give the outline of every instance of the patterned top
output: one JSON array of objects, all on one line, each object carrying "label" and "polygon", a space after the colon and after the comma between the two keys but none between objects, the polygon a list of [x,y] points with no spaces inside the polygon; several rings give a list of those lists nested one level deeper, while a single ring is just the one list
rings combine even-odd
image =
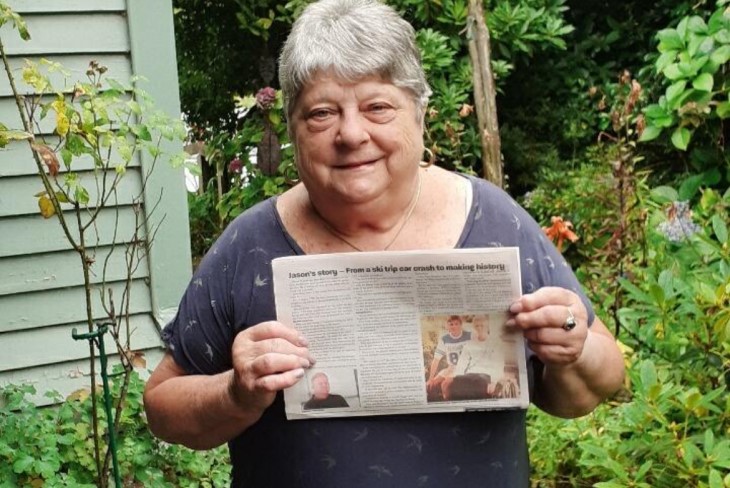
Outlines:
[{"label": "patterned top", "polygon": [[[527,487],[530,481],[526,437],[525,414],[524,410],[361,417],[286,421],[284,412],[283,395],[279,394],[257,423],[229,442],[233,471],[232,487],[240,488],[338,488],[437,487],[441,488],[502,487]],[[252,207],[230,224],[202,261],[184,295],[176,318],[163,329],[163,338],[176,362],[190,374],[215,374],[231,369],[231,346],[235,335],[246,327],[276,318],[272,282],[271,259],[305,253],[285,230],[275,207],[275,198]],[[543,286],[561,286],[579,293],[589,312],[589,323],[593,322],[593,311],[568,265],[529,215],[503,191],[483,180],[469,177],[473,188],[474,201],[456,248],[519,246],[523,292],[529,293]]]}]

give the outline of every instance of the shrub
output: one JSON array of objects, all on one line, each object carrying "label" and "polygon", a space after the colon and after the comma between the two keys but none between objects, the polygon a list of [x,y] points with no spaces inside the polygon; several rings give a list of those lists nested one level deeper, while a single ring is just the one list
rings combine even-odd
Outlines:
[{"label": "shrub", "polygon": [[[38,408],[26,398],[36,392],[29,384],[0,388],[0,434],[0,488],[8,488],[32,486],[93,488],[96,471],[93,455],[93,443],[90,436],[91,423],[90,419],[91,403],[87,393],[79,391],[64,401],[55,393],[48,394],[52,399],[61,403],[54,407]],[[133,372],[121,418],[117,440],[119,463],[124,486],[183,487],[198,488],[228,487],[230,483],[228,453],[224,447],[205,452],[196,452],[180,446],[170,445],[155,438],[147,428],[142,403],[143,381]],[[118,377],[114,385],[114,395],[118,395],[121,381]],[[104,417],[103,409],[99,407],[99,416]]]},{"label": "shrub", "polygon": [[647,229],[647,266],[632,269],[632,279],[621,279],[624,296],[623,307],[618,314],[627,348],[630,401],[601,406],[592,415],[573,421],[565,421],[534,412],[530,413],[530,445],[533,464],[533,487],[594,486],[603,488],[634,487],[721,487],[730,485],[730,398],[727,393],[730,382],[730,244],[727,227],[730,210],[730,190],[722,195],[707,188],[690,213],[688,205],[676,203],[677,192],[665,186],[651,192],[658,207],[650,216]]}]

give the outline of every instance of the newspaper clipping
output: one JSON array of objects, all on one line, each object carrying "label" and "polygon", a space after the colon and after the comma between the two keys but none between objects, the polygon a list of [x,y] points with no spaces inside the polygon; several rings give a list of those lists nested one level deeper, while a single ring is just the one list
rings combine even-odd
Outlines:
[{"label": "newspaper clipping", "polygon": [[274,284],[278,321],[296,327],[309,341],[311,353],[317,362],[299,383],[285,391],[286,414],[289,419],[497,409],[527,408],[528,398],[524,340],[521,333],[504,328],[509,305],[521,295],[519,256],[517,247],[427,251],[352,253],[287,257],[273,260]]}]

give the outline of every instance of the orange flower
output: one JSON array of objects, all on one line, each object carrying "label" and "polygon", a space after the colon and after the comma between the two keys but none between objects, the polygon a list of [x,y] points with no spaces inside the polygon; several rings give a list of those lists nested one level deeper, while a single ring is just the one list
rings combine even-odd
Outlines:
[{"label": "orange flower", "polygon": [[459,116],[462,118],[469,116],[473,111],[474,107],[468,104],[463,104],[459,112]]},{"label": "orange flower", "polygon": [[564,221],[562,217],[554,216],[551,219],[552,226],[542,227],[547,237],[554,241],[557,240],[557,247],[558,251],[562,252],[562,246],[565,239],[575,242],[578,240],[578,236],[572,231],[573,224],[569,221]]}]

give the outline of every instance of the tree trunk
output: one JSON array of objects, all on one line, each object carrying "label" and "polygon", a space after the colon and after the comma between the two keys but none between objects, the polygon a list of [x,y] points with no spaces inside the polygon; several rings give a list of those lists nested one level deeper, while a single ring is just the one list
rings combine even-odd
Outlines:
[{"label": "tree trunk", "polygon": [[503,187],[503,176],[501,154],[501,148],[496,107],[496,93],[491,65],[490,42],[490,36],[485,21],[485,17],[482,5],[482,0],[469,0],[469,13],[467,21],[467,32],[469,51],[472,64],[474,91],[474,97],[479,129],[482,153],[483,177],[498,186]]}]

